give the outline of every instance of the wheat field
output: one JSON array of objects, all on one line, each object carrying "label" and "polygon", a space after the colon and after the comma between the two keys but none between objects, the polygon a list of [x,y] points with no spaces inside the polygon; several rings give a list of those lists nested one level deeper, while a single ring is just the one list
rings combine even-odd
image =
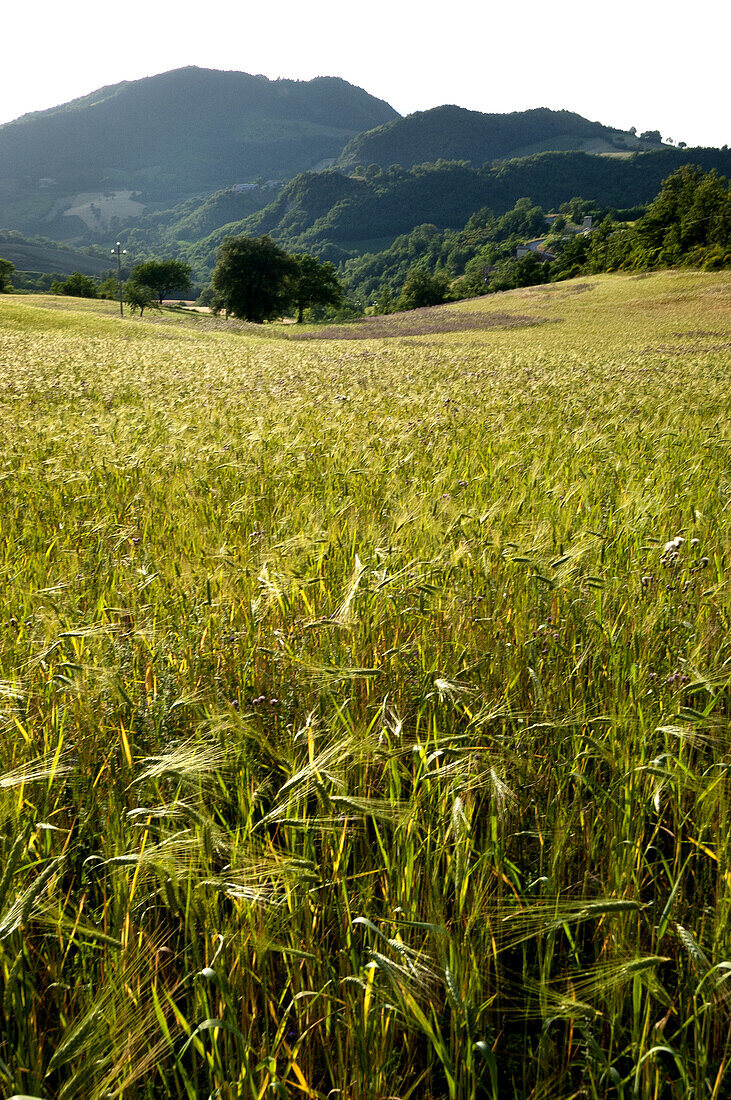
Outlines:
[{"label": "wheat field", "polygon": [[4,1097],[111,1098],[569,1099],[722,1100],[731,1093],[730,591],[731,543],[731,277],[678,271],[553,284],[336,330],[246,326],[176,313],[121,321],[113,303],[7,296],[0,301],[0,1084]]}]

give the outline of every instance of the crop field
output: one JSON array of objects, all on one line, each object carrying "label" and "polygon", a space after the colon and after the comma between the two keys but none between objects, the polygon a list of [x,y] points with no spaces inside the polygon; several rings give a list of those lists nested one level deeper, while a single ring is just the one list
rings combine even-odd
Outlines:
[{"label": "crop field", "polygon": [[552,284],[328,332],[244,326],[181,314],[119,319],[114,303],[3,296],[0,310],[0,1094],[60,1100],[307,1097],[349,1100],[723,1100],[731,1094],[731,276],[679,271]]}]

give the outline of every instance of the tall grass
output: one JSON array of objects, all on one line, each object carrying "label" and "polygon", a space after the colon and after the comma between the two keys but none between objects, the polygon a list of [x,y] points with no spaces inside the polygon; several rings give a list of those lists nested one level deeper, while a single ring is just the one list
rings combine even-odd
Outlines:
[{"label": "tall grass", "polygon": [[[44,299],[0,303],[0,723],[0,1078],[4,1094],[55,1098],[337,1096],[352,1098],[714,1098],[729,1095],[731,942],[729,528],[729,276],[678,272],[541,287],[467,304],[467,329],[369,340],[265,340],[179,319],[123,322],[103,312],[43,309]],[[500,328],[492,314],[544,323]]]}]

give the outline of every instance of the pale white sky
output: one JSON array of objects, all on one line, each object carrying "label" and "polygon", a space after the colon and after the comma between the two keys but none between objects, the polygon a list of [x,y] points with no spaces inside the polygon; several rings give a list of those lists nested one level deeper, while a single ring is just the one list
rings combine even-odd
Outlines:
[{"label": "pale white sky", "polygon": [[672,4],[672,0],[614,0],[600,4],[572,0],[496,2],[465,0],[438,3],[374,0],[357,6],[341,0],[276,0],[254,4],[245,0],[214,0],[208,5],[187,0],[65,0],[31,0],[26,4],[2,0],[3,63],[0,67],[0,122],[62,103],[102,86],[191,64],[299,79],[322,75],[339,76],[386,100],[402,114],[450,103],[481,111],[510,111],[542,106],[567,109],[618,128],[659,129],[665,139],[720,146],[731,142],[728,48],[731,16],[728,0],[697,0],[691,5]]}]

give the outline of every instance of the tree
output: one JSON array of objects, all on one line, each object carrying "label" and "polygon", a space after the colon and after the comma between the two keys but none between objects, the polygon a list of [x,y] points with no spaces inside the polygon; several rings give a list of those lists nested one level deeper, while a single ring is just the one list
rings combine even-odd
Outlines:
[{"label": "tree", "polygon": [[446,276],[438,273],[433,275],[426,269],[416,266],[409,271],[404,284],[397,305],[399,310],[408,310],[444,303],[448,288],[448,280]]},{"label": "tree", "polygon": [[15,270],[13,262],[0,258],[0,293],[6,293],[12,290],[10,280],[12,273]]},{"label": "tree", "polygon": [[319,305],[339,306],[343,297],[343,290],[337,278],[334,266],[329,262],[322,262],[307,254],[295,254],[290,257],[294,266],[293,274],[290,278],[290,286],[291,300],[298,310],[297,322],[302,323],[304,309]]},{"label": "tree", "polygon": [[160,309],[160,305],[157,297],[156,291],[152,288],[143,284],[139,283],[134,280],[131,280],[126,283],[124,290],[124,299],[129,305],[133,313],[139,310],[140,316],[143,315],[145,308],[151,307]]},{"label": "tree", "polygon": [[[661,192],[649,206],[644,216],[637,222],[636,229],[642,263],[676,264],[683,257],[698,249],[702,250],[717,246],[725,252],[731,245],[731,194],[726,180],[713,171],[706,173],[696,165],[686,164],[679,168],[664,180]],[[700,251],[694,262],[702,259]]]},{"label": "tree", "polygon": [[53,282],[50,289],[52,294],[94,299],[98,297],[99,286],[94,279],[75,270],[66,280]]},{"label": "tree", "polygon": [[382,287],[374,304],[375,313],[379,315],[386,315],[392,313],[394,309],[394,299],[390,288],[387,285]]},{"label": "tree", "polygon": [[224,239],[217,253],[217,264],[212,277],[212,286],[215,296],[211,307],[216,314],[222,310],[241,319],[259,323],[279,317],[291,300],[291,280],[297,275],[293,260],[266,235],[257,239],[242,237]]},{"label": "tree", "polygon": [[190,290],[192,269],[190,265],[182,261],[170,259],[171,260],[153,260],[144,262],[135,266],[132,271],[132,281],[138,285],[148,287],[154,290],[159,304],[174,290],[182,294]]}]

